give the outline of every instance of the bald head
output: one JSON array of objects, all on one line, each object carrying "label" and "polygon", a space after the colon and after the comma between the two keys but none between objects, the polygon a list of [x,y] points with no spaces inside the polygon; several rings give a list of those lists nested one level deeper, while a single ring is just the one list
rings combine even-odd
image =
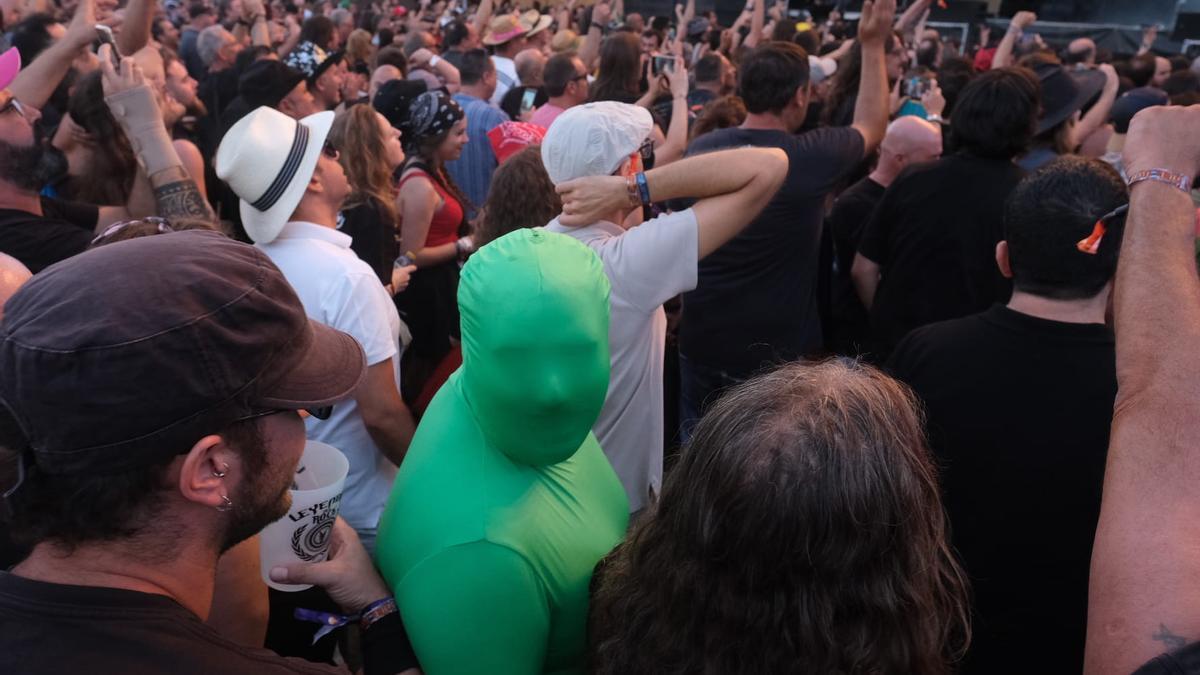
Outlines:
[{"label": "bald head", "polygon": [[33,274],[19,261],[5,254],[0,253],[0,319],[3,319],[3,307],[6,302]]},{"label": "bald head", "polygon": [[371,77],[369,84],[369,95],[372,100],[381,86],[386,83],[392,80],[402,79],[403,75],[399,68],[392,65],[385,64],[376,68]]},{"label": "bald head", "polygon": [[938,126],[916,116],[903,116],[890,124],[880,149],[880,158],[876,171],[872,174],[872,178],[884,185],[889,184],[902,169],[910,164],[925,162],[937,159],[942,154],[942,133]]},{"label": "bald head", "polygon": [[1089,67],[1095,65],[1096,46],[1093,40],[1086,38],[1079,38],[1069,43],[1065,60],[1066,65],[1082,64]]},{"label": "bald head", "polygon": [[514,65],[517,71],[518,77],[522,86],[543,86],[543,72],[547,57],[538,49],[527,49],[518,53],[514,59]]}]

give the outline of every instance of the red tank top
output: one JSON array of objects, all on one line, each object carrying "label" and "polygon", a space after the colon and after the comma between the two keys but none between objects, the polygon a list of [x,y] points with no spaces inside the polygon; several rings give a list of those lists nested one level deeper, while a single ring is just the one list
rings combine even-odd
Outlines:
[{"label": "red tank top", "polygon": [[434,214],[426,238],[425,247],[433,247],[455,242],[458,238],[458,230],[464,215],[462,204],[447,190],[427,173],[420,170],[413,170],[401,179],[398,187],[402,187],[404,183],[413,178],[420,177],[430,182],[437,193],[443,200],[443,204]]}]

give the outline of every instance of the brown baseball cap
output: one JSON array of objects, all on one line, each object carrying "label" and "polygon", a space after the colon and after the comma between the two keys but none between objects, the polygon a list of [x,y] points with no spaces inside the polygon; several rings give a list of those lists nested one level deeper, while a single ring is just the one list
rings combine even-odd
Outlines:
[{"label": "brown baseball cap", "polygon": [[160,461],[189,449],[201,436],[219,432],[237,420],[274,411],[324,408],[351,395],[366,374],[365,356],[351,336],[308,319],[301,302],[280,271],[261,251],[215,232],[192,230],[134,239],[100,247],[49,267],[26,283],[7,303],[0,327],[0,412],[8,411],[31,451],[38,469],[51,473],[117,473]]}]

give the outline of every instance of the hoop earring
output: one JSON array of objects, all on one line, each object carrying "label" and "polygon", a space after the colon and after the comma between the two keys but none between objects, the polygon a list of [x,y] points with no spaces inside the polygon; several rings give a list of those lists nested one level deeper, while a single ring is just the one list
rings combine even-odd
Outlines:
[{"label": "hoop earring", "polygon": [[232,502],[227,495],[222,495],[223,502],[220,506],[215,507],[217,511],[224,513],[225,512],[229,512],[234,506]]},{"label": "hoop earring", "polygon": [[226,476],[228,472],[230,467],[228,463],[222,462],[222,471],[213,471],[212,473],[213,477],[222,478]]}]

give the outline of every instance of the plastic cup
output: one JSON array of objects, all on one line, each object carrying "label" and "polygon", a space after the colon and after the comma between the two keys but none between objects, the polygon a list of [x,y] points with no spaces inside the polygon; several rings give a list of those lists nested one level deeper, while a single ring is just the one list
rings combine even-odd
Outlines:
[{"label": "plastic cup", "polygon": [[308,440],[290,489],[292,505],[285,516],[264,528],[260,535],[261,576],[267,585],[277,590],[290,592],[310,589],[312,584],[283,584],[272,581],[269,574],[273,567],[284,566],[299,562],[321,562],[327,558],[332,529],[339,512],[340,503],[350,463],[338,449],[320,442]]}]

